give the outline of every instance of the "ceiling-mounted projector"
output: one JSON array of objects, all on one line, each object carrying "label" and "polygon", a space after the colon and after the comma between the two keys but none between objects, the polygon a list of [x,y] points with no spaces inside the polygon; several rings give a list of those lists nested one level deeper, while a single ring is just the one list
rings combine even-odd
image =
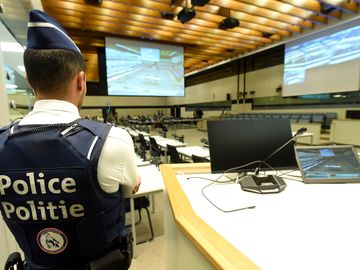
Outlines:
[{"label": "ceiling-mounted projector", "polygon": [[193,18],[195,17],[196,13],[197,12],[193,9],[189,9],[191,8],[184,7],[178,14],[177,17],[183,24],[189,21]]},{"label": "ceiling-mounted projector", "polygon": [[239,26],[239,21],[236,19],[228,17],[229,18],[226,18],[222,21],[220,22],[218,27],[223,30],[235,28],[235,27]]},{"label": "ceiling-mounted projector", "polygon": [[203,6],[210,2],[210,0],[191,0],[192,7],[193,6]]}]

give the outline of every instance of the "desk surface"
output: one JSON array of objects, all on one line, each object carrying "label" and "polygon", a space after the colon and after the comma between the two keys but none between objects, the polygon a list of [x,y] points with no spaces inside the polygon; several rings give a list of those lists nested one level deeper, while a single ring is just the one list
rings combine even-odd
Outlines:
[{"label": "desk surface", "polygon": [[184,147],[178,147],[177,149],[178,153],[191,158],[193,154],[194,155],[201,157],[209,158],[210,156],[209,150],[210,149],[199,146],[188,146]]},{"label": "desk surface", "polygon": [[[187,145],[188,144],[172,139],[163,137],[161,136],[155,135],[153,136],[149,136],[156,140],[156,142],[160,147],[165,148],[167,147],[167,144],[177,147],[182,147]],[[145,140],[149,142],[150,141],[149,137],[145,137]]]},{"label": "desk surface", "polygon": [[163,190],[164,186],[161,174],[157,167],[154,165],[148,165],[146,166],[141,166],[137,168],[139,176],[141,177],[141,184],[137,193],[132,196],[137,197],[142,196],[151,193],[159,192]]},{"label": "desk surface", "polygon": [[[212,206],[202,195],[201,189],[210,182],[203,180],[189,177],[202,175],[178,174],[176,178],[196,215],[222,237],[225,242],[230,244],[262,269],[278,270],[299,269],[313,270],[324,269],[360,269],[360,261],[358,257],[358,248],[360,241],[360,217],[358,213],[360,209],[360,184],[329,184],[309,185],[293,180],[286,180],[288,186],[282,193],[261,195],[243,192],[238,184],[218,184],[212,185],[205,189],[205,194],[218,206],[227,210],[255,205],[257,208],[230,213],[223,213]],[[250,265],[247,269],[256,269],[256,266]],[[242,262],[248,263],[247,259],[243,257]],[[179,170],[186,173],[189,169]],[[195,171],[195,166],[189,170]],[[240,260],[231,258],[228,260]],[[212,237],[211,233],[208,237]]]}]

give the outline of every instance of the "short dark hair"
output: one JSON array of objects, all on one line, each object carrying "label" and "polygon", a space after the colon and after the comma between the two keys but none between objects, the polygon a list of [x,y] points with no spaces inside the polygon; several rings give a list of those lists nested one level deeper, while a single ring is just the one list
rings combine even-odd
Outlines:
[{"label": "short dark hair", "polygon": [[77,73],[81,71],[85,71],[85,61],[81,54],[63,49],[26,49],[24,53],[24,63],[28,80],[30,84],[35,92],[52,93],[60,94],[65,92],[67,86]]}]

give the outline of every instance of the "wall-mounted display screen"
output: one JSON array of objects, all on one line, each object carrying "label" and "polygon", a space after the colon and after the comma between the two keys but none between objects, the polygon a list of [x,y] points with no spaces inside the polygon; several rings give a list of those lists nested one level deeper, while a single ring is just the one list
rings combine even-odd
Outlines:
[{"label": "wall-mounted display screen", "polygon": [[360,84],[360,30],[359,21],[344,27],[328,30],[314,36],[308,37],[299,41],[292,42],[286,45],[284,62],[283,95],[288,96],[325,93],[336,92],[354,91],[359,90]]},{"label": "wall-mounted display screen", "polygon": [[149,42],[146,42],[106,37],[106,47],[105,51],[106,57],[107,83],[108,87],[108,95],[133,96],[184,96],[184,60],[183,47]]}]

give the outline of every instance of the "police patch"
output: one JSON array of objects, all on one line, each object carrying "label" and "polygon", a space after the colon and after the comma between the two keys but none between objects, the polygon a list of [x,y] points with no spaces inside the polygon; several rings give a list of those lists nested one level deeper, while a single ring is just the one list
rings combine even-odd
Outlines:
[{"label": "police patch", "polygon": [[45,228],[38,233],[37,238],[37,243],[41,249],[43,251],[49,254],[56,254],[60,253],[66,249],[68,242],[66,235],[61,231],[57,229],[53,228]]}]

